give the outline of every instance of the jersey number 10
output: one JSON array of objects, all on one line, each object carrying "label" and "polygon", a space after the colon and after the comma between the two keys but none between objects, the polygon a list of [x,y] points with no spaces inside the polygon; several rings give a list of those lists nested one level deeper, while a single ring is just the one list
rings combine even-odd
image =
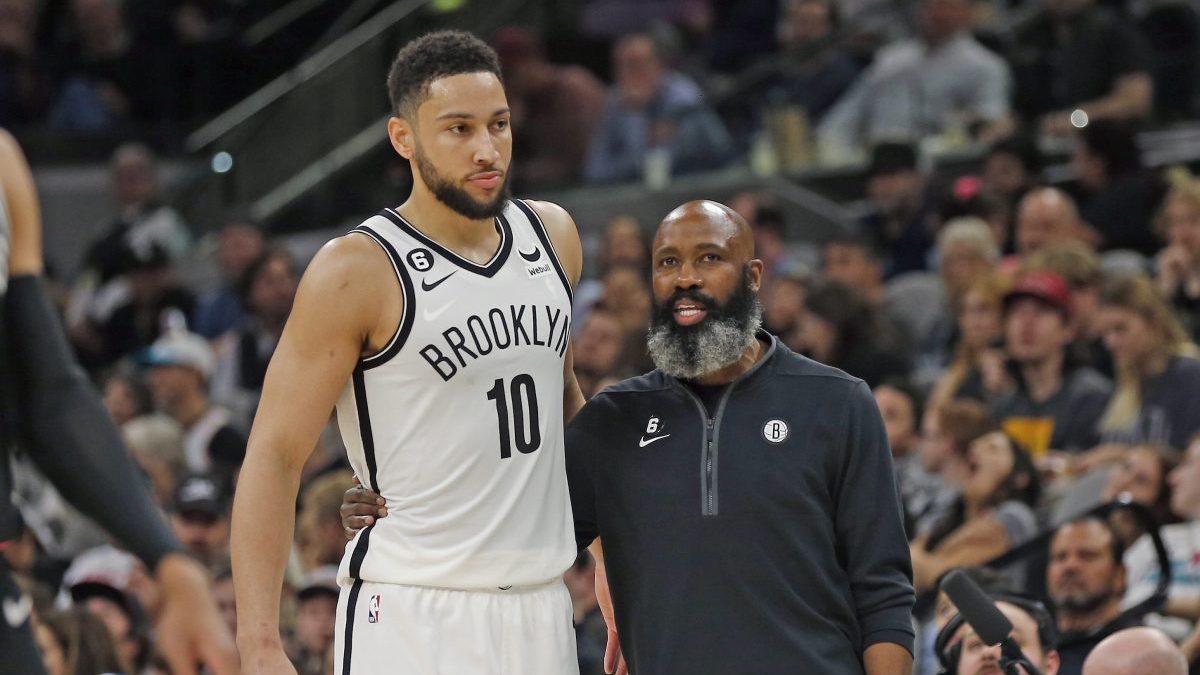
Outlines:
[{"label": "jersey number 10", "polygon": [[[511,449],[514,442],[518,451],[524,454],[529,454],[539,449],[541,441],[535,384],[533,378],[526,373],[513,377],[506,393],[503,379],[495,379],[493,388],[487,392],[487,399],[495,401],[499,431],[500,454],[502,459],[511,458]],[[512,423],[510,428],[509,399],[512,403]]]}]

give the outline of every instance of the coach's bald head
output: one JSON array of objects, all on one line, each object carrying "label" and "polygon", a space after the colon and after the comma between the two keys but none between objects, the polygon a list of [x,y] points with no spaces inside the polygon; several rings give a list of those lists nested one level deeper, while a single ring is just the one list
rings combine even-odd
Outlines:
[{"label": "coach's bald head", "polygon": [[655,306],[648,346],[652,358],[661,370],[677,377],[698,378],[730,366],[755,345],[755,335],[761,324],[761,308],[756,297],[762,281],[763,262],[754,258],[754,241],[752,229],[741,216],[727,206],[713,201],[700,200],[685,203],[669,213],[659,226],[652,246],[652,265]]}]

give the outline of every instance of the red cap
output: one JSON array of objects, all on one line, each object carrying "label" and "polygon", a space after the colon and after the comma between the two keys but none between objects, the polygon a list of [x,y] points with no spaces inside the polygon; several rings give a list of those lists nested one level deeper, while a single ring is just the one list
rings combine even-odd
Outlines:
[{"label": "red cap", "polygon": [[1024,297],[1036,299],[1062,312],[1064,316],[1069,316],[1071,312],[1071,302],[1068,284],[1062,276],[1050,270],[1037,270],[1026,274],[1019,278],[1014,286],[1004,297],[1004,304],[1006,312],[1015,300]]}]

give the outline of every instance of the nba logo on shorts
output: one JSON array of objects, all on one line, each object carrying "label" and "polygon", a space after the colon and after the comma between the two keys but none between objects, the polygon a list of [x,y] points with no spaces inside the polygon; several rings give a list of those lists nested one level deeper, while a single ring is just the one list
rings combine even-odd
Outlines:
[{"label": "nba logo on shorts", "polygon": [[380,595],[373,595],[368,605],[368,623],[377,623],[380,619]]}]

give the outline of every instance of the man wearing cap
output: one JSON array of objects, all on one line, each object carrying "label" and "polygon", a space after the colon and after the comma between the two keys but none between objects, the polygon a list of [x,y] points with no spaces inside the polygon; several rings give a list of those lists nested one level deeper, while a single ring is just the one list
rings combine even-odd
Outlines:
[{"label": "man wearing cap", "polygon": [[1008,434],[1028,447],[1037,455],[1049,449],[1079,451],[1090,449],[1098,440],[1096,428],[1111,392],[1111,383],[1092,368],[1075,363],[1068,349],[1074,338],[1071,321],[1070,293],[1066,280],[1050,270],[1037,270],[1022,276],[1004,299],[1004,332],[1008,354],[1015,378],[1016,388],[992,407],[994,416]]},{"label": "man wearing cap", "polygon": [[300,675],[320,675],[327,672],[326,663],[330,658],[334,640],[337,604],[340,590],[337,584],[337,564],[314,568],[297,591],[297,608],[295,630],[290,656]]},{"label": "man wearing cap", "polygon": [[[1057,649],[1058,638],[1051,615],[1041,603],[1019,596],[1007,594],[993,595],[996,607],[1014,627],[1010,637],[1021,651],[1023,656],[1044,675],[1059,675],[1060,658]],[[955,615],[944,627],[938,637],[939,660],[949,675],[980,675],[1000,672],[1001,649],[998,645],[988,646],[961,615]]]},{"label": "man wearing cap", "polygon": [[229,565],[229,551],[230,529],[228,504],[222,478],[213,474],[197,474],[186,477],[180,484],[175,494],[170,522],[175,534],[193,556],[214,571]]},{"label": "man wearing cap", "polygon": [[232,425],[229,411],[210,402],[207,384],[215,369],[215,357],[207,341],[180,328],[175,328],[159,339],[141,355],[141,362],[148,367],[147,382],[153,394],[156,406],[180,424],[185,432],[184,442],[185,460],[189,470],[198,472],[213,471],[231,475],[240,467],[246,451],[246,440],[243,434]]},{"label": "man wearing cap", "polygon": [[877,248],[884,253],[884,276],[890,278],[904,272],[927,269],[927,255],[933,244],[931,231],[927,223],[930,209],[927,193],[928,177],[919,169],[916,148],[910,143],[885,142],[877,145],[872,149],[867,182],[868,197],[874,210],[862,220],[862,231],[868,236],[874,238]]}]

